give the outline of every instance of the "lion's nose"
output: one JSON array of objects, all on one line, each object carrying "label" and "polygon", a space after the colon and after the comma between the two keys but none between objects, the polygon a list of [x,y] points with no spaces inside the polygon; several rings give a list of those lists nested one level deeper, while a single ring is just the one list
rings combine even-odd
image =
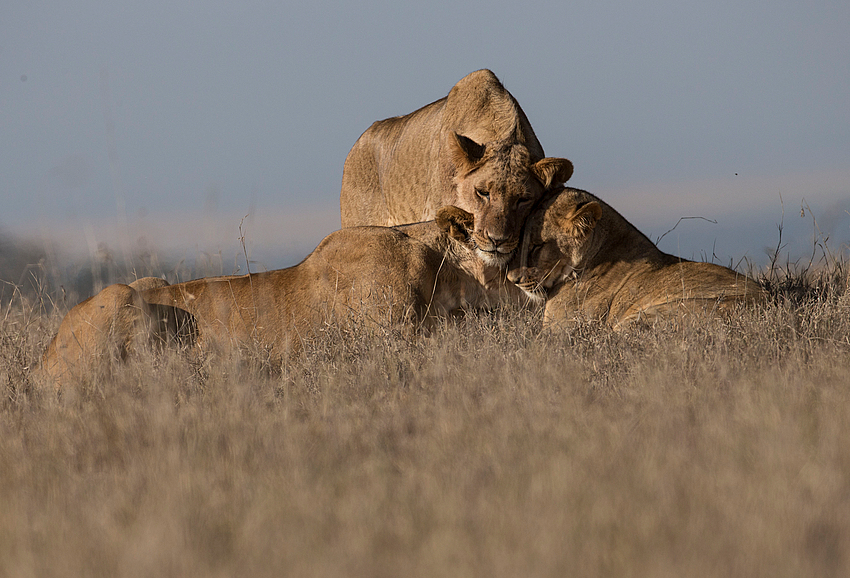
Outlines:
[{"label": "lion's nose", "polygon": [[503,245],[510,239],[506,236],[502,235],[491,235],[488,231],[487,235],[488,239],[494,248]]}]

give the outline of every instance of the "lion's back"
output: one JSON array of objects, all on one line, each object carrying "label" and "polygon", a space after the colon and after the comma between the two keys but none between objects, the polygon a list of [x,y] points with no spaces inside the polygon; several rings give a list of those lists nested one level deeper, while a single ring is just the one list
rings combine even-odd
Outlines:
[{"label": "lion's back", "polygon": [[717,264],[679,260],[672,256],[664,255],[672,261],[650,274],[638,276],[628,285],[629,299],[620,307],[612,306],[612,318],[624,323],[640,318],[649,318],[671,314],[708,314],[729,313],[739,304],[751,305],[765,302],[768,294],[758,283],[749,277],[732,269]]},{"label": "lion's back", "polygon": [[357,284],[375,283],[398,288],[417,285],[421,282],[420,277],[434,267],[436,253],[425,244],[394,228],[371,226],[344,228],[327,236],[304,262],[305,267],[312,271],[312,278],[324,277],[323,281],[329,285],[327,291],[339,287],[339,278],[345,278],[347,287]]},{"label": "lion's back", "polygon": [[442,112],[446,97],[407,115],[376,121],[357,140],[345,159],[340,197],[342,227],[371,225],[388,226],[421,220],[428,217],[421,212],[431,185],[431,167],[439,163],[439,136],[441,132]]}]

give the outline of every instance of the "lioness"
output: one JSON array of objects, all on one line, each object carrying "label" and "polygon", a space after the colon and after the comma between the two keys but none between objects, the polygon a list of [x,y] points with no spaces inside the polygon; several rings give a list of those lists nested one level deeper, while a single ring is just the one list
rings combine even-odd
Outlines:
[{"label": "lioness", "polygon": [[97,346],[100,335],[108,335],[125,356],[134,343],[151,338],[159,307],[182,312],[192,320],[192,334],[201,342],[221,349],[255,343],[266,350],[275,363],[301,350],[303,340],[317,337],[323,327],[357,318],[381,327],[395,326],[410,331],[430,325],[437,316],[452,314],[463,308],[485,307],[503,300],[525,301],[522,292],[506,281],[503,271],[485,264],[474,255],[471,234],[474,223],[472,215],[455,207],[444,207],[437,214],[437,220],[400,227],[357,227],[340,230],[326,237],[312,253],[299,264],[285,269],[248,275],[205,278],[172,285],[163,284],[140,291],[124,285],[114,285],[69,311],[53,342],[76,343],[72,356],[65,356],[68,349],[50,345],[44,357],[44,366],[63,371],[88,370],[99,361],[90,357],[104,348]]},{"label": "lioness", "polygon": [[574,168],[568,159],[546,158],[530,124],[518,103],[490,70],[479,70],[461,79],[445,97],[410,114],[374,122],[354,144],[345,161],[340,198],[342,227],[368,225],[390,226],[433,219],[440,206],[454,205],[473,214],[475,219],[474,239],[478,256],[487,263],[504,268],[518,245],[520,229],[534,203],[547,188],[567,182]]},{"label": "lioness", "polygon": [[754,303],[765,300],[767,294],[755,281],[728,268],[713,264],[688,261],[661,251],[646,237],[610,206],[588,192],[564,187],[560,192],[547,197],[532,213],[526,222],[521,250],[511,265],[507,276],[531,297],[545,301],[544,324],[573,319],[579,315],[604,320],[616,328],[636,320],[689,311],[711,312],[731,309],[736,302]]}]

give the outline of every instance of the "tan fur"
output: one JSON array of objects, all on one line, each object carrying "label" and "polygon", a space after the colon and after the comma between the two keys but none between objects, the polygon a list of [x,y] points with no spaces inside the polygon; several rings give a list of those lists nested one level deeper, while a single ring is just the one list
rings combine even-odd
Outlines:
[{"label": "tan fur", "polygon": [[546,300],[544,319],[546,324],[570,320],[582,316],[603,320],[615,327],[638,320],[689,312],[702,314],[728,311],[737,303],[753,303],[763,301],[767,295],[755,281],[728,268],[713,264],[688,261],[663,252],[611,207],[590,193],[576,189],[566,188],[546,199],[534,210],[526,223],[521,251],[511,264],[508,277],[532,297]]},{"label": "tan fur", "polygon": [[143,278],[128,285],[120,284],[110,285],[94,296],[74,306],[64,318],[57,332],[43,355],[41,369],[47,379],[60,389],[64,384],[80,381],[92,376],[96,369],[108,367],[109,361],[125,359],[129,354],[153,343],[165,343],[176,338],[185,337],[193,330],[190,318],[185,312],[166,307],[148,304],[140,295],[141,290],[168,284],[164,280],[153,278]]},{"label": "tan fur", "polygon": [[220,349],[257,345],[267,350],[271,360],[280,361],[301,350],[304,341],[320,337],[324,329],[356,319],[374,327],[413,330],[430,325],[437,316],[451,315],[462,309],[492,306],[502,300],[525,301],[523,294],[496,268],[485,265],[473,253],[470,233],[474,225],[472,215],[452,206],[439,210],[436,220],[402,227],[355,227],[331,233],[301,264],[285,269],[248,275],[205,278],[172,285],[155,286],[138,292],[126,285],[114,285],[69,311],[55,338],[44,357],[49,376],[61,371],[84,373],[99,361],[91,358],[110,347],[124,357],[134,343],[154,334],[149,330],[157,307],[191,314],[199,341]]},{"label": "tan fur", "polygon": [[505,267],[518,244],[520,229],[533,204],[550,187],[564,183],[572,174],[572,163],[566,159],[546,158],[530,124],[518,103],[490,70],[478,70],[461,79],[445,97],[410,114],[375,122],[355,143],[345,161],[340,199],[342,227],[369,225],[390,226],[433,219],[440,207],[454,204],[475,216],[474,240],[478,257],[494,266]]},{"label": "tan fur", "polygon": [[167,286],[168,282],[162,278],[154,277],[146,277],[135,280],[128,285],[138,291],[143,291],[149,289]]}]

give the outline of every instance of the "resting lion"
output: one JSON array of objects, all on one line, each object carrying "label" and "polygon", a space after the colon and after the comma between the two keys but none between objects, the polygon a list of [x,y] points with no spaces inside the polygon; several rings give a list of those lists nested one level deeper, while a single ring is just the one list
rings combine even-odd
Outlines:
[{"label": "resting lion", "polygon": [[479,70],[461,79],[445,97],[410,114],[374,122],[354,144],[345,161],[340,198],[342,227],[369,225],[390,226],[432,219],[440,207],[454,204],[475,216],[474,238],[477,255],[487,263],[504,268],[518,245],[520,229],[533,204],[548,188],[566,182],[573,173],[572,162],[561,158],[546,158],[530,124],[518,103],[490,70]]},{"label": "resting lion", "polygon": [[688,261],[663,252],[611,207],[590,193],[578,189],[564,188],[546,199],[532,213],[525,225],[521,250],[511,265],[507,276],[532,298],[545,299],[544,325],[569,320],[581,315],[605,321],[616,328],[633,321],[686,312],[711,313],[730,310],[736,303],[756,303],[766,299],[766,292],[753,280],[728,268],[714,264]]},{"label": "resting lion", "polygon": [[189,317],[192,331],[183,333],[217,349],[257,344],[266,350],[275,363],[301,350],[303,341],[318,337],[324,328],[357,319],[378,327],[400,327],[408,332],[431,325],[436,317],[453,314],[462,309],[484,307],[506,300],[525,301],[522,292],[504,278],[504,272],[481,262],[474,254],[471,233],[474,223],[472,215],[452,206],[439,210],[436,220],[397,228],[359,227],[340,230],[326,237],[312,253],[298,265],[284,269],[247,275],[206,278],[170,285],[163,283],[137,292],[132,286],[114,285],[69,311],[45,355],[43,364],[54,381],[61,382],[66,374],[71,377],[99,362],[91,354],[102,351],[101,336],[109,336],[109,343],[127,355],[137,344],[163,332],[156,315],[175,310]]}]

